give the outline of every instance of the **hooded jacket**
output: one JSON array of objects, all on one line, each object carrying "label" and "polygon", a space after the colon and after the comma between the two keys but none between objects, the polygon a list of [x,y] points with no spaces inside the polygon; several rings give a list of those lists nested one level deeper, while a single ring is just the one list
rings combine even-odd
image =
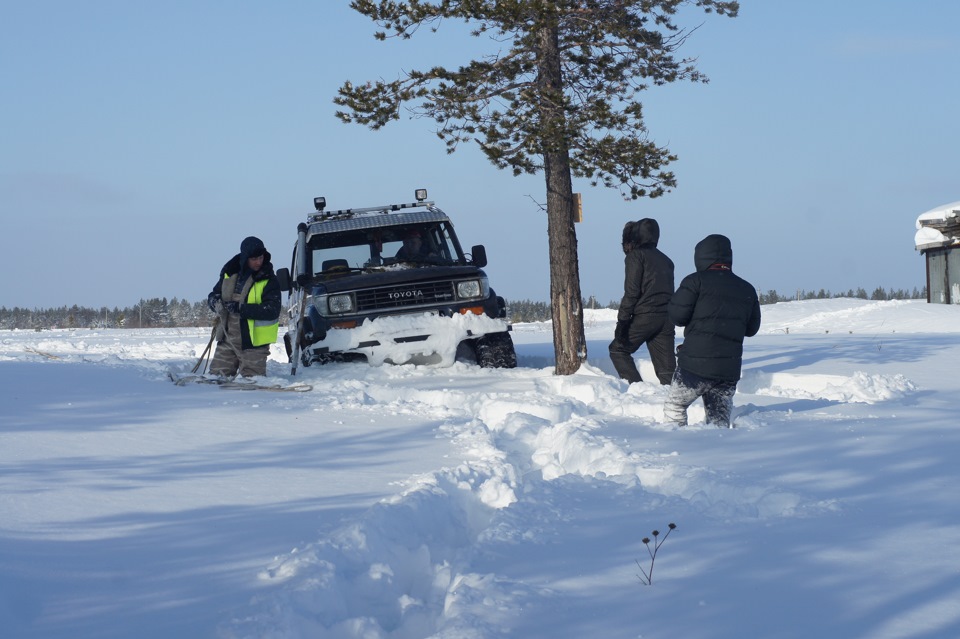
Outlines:
[{"label": "hooded jacket", "polygon": [[635,222],[628,222],[624,229],[623,243],[625,251],[625,269],[624,292],[618,312],[618,321],[626,321],[637,315],[666,315],[668,304],[674,291],[674,263],[657,248],[660,234],[659,226],[655,219],[645,218]]},{"label": "hooded jacket", "polygon": [[[255,237],[247,237],[241,244],[241,251],[224,264],[220,272],[220,277],[208,297],[222,300],[226,302],[235,301],[239,302],[239,314],[241,321],[241,343],[244,350],[268,345],[276,342],[282,304],[280,284],[274,272],[270,254],[265,248],[261,240]],[[260,270],[254,273],[249,270],[247,264],[249,257],[262,254],[265,258]]]},{"label": "hooded jacket", "polygon": [[703,378],[725,381],[738,381],[741,375],[743,338],[755,335],[760,328],[761,314],[757,292],[751,284],[734,274],[732,270],[733,255],[730,240],[722,235],[709,235],[696,245],[694,257],[696,272],[685,277],[669,302],[668,315],[673,324],[684,327],[684,341],[678,351],[678,366]]}]

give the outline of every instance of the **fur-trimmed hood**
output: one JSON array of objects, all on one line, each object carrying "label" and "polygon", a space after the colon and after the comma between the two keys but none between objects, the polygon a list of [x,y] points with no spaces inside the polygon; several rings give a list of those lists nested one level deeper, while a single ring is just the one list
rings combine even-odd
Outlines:
[{"label": "fur-trimmed hood", "polygon": [[657,221],[652,218],[644,218],[637,221],[630,221],[626,223],[623,230],[622,241],[625,252],[637,248],[657,247],[660,235],[660,229]]}]

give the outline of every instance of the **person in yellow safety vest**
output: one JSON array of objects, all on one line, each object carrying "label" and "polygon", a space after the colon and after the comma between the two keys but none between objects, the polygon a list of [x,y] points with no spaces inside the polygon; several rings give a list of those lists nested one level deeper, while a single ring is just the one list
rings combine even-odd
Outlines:
[{"label": "person in yellow safety vest", "polygon": [[248,377],[265,375],[270,346],[277,341],[281,308],[281,289],[271,261],[271,256],[259,238],[251,236],[242,241],[239,253],[230,259],[221,269],[219,278],[208,297],[208,305],[220,318],[217,345],[210,368],[212,374],[227,377],[241,376]]}]

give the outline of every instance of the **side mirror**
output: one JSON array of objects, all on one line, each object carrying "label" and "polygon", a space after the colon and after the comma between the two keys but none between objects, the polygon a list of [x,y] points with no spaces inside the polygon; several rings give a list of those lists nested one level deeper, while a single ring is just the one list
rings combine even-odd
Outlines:
[{"label": "side mirror", "polygon": [[282,292],[289,292],[291,289],[291,283],[290,274],[288,269],[284,267],[277,270],[276,275],[279,282],[280,288]]},{"label": "side mirror", "polygon": [[479,268],[483,268],[488,264],[484,245],[476,245],[472,247],[471,252],[473,264]]}]

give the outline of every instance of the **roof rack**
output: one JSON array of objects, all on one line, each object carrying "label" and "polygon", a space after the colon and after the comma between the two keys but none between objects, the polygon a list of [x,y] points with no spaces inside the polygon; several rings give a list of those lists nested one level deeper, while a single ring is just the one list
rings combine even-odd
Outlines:
[{"label": "roof rack", "polygon": [[426,201],[427,195],[427,189],[415,189],[415,197],[417,202],[413,203],[385,205],[381,206],[351,209],[344,209],[325,212],[326,201],[325,197],[314,197],[314,206],[318,213],[308,215],[308,223],[313,223],[335,218],[349,218],[358,214],[374,212],[384,214],[393,211],[399,211],[403,209],[423,207],[428,209],[434,207],[434,202]]},{"label": "roof rack", "polygon": [[312,223],[337,218],[348,218],[358,214],[369,213],[375,212],[385,214],[406,209],[422,207],[427,209],[436,205],[433,201],[420,201],[412,203],[395,204],[361,208],[357,208],[325,211],[309,214],[307,219],[308,223]]}]

